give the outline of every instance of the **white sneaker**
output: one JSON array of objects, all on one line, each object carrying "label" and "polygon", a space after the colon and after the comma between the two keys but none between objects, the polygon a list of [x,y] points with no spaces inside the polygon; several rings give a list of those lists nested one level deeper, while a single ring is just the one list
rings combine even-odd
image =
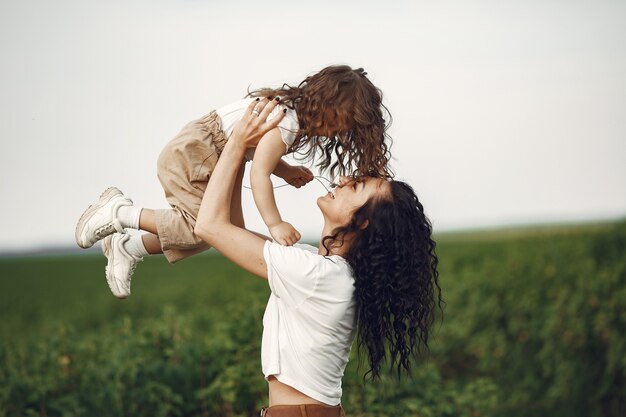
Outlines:
[{"label": "white sneaker", "polygon": [[127,298],[131,292],[130,288],[132,275],[136,266],[143,258],[131,254],[125,249],[124,244],[132,237],[128,234],[122,234],[116,233],[105,238],[102,243],[102,251],[108,260],[106,268],[106,277],[108,285],[113,294],[118,298]]},{"label": "white sneaker", "polygon": [[127,206],[133,204],[132,200],[124,196],[120,190],[114,187],[110,187],[103,192],[97,202],[93,205],[89,206],[81,216],[77,224],[75,234],[75,238],[78,245],[83,248],[89,248],[96,242],[116,232],[125,233],[125,231],[117,217],[117,211],[122,206]]}]

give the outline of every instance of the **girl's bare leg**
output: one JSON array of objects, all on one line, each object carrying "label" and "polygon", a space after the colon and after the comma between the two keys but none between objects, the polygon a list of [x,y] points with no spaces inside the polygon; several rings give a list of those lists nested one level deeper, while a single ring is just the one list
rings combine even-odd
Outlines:
[{"label": "girl's bare leg", "polygon": [[161,244],[158,236],[150,233],[142,234],[142,241],[145,248],[148,253],[152,255],[155,254],[161,254],[162,252]]},{"label": "girl's bare leg", "polygon": [[156,225],[155,214],[154,210],[150,209],[142,208],[139,220],[139,229],[152,233],[154,235],[158,234]]},{"label": "girl's bare leg", "polygon": [[150,254],[158,254],[162,253],[161,244],[157,234],[157,231],[154,210],[142,208],[139,220],[139,229],[150,232],[142,235],[142,241],[146,251]]}]

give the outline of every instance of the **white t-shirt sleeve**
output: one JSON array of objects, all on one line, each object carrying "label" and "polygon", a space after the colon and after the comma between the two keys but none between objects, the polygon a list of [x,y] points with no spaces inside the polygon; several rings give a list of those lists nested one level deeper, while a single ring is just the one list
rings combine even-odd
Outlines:
[{"label": "white t-shirt sleeve", "polygon": [[309,245],[283,246],[274,242],[266,241],[263,253],[267,265],[269,286],[274,295],[288,305],[295,308],[314,294],[320,277],[319,271],[320,263],[323,259],[320,255],[304,248]]},{"label": "white t-shirt sleeve", "polygon": [[296,113],[291,109],[283,105],[277,105],[273,110],[268,117],[268,121],[273,119],[278,113],[286,109],[287,111],[285,115],[278,125],[281,135],[282,140],[286,146],[286,150],[289,151],[289,147],[294,143],[297,133],[299,129],[299,124]]},{"label": "white t-shirt sleeve", "polygon": [[[268,116],[268,120],[273,119],[277,114],[285,109],[288,110],[278,126],[281,134],[281,138],[285,145],[286,152],[288,152],[291,146],[294,142],[299,128],[299,122],[295,111],[279,103]],[[235,125],[243,116],[245,111],[250,103],[255,99],[252,98],[246,98],[219,108],[216,111],[220,118],[222,130],[228,139],[231,135]],[[248,150],[245,155],[246,160],[251,161],[253,158],[255,148]]]}]

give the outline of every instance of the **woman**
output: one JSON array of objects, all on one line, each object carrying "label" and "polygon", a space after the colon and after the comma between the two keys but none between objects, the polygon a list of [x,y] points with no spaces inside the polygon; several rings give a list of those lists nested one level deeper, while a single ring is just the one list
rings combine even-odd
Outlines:
[{"label": "woman", "polygon": [[[437,265],[430,225],[416,196],[407,184],[376,178],[342,179],[338,187],[316,201],[325,219],[320,249],[308,245],[282,246],[244,229],[235,214],[231,221],[231,200],[241,197],[233,194],[246,149],[255,146],[263,135],[276,127],[281,118],[265,121],[277,102],[264,100],[251,103],[226,145],[204,194],[194,232],[205,241],[241,267],[268,281],[271,292],[263,320],[262,368],[269,385],[269,406],[261,414],[267,417],[305,416],[314,417],[344,416],[341,406],[341,380],[349,355],[354,335],[358,334],[358,345],[367,351],[370,376],[376,378],[385,359],[400,372],[410,370],[410,359],[426,346],[437,301],[441,304]],[[389,350],[389,359],[386,354],[386,342]]]}]

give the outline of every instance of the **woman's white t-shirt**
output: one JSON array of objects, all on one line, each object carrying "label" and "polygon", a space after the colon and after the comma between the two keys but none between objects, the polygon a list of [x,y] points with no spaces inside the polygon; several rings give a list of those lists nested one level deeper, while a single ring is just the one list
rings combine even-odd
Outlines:
[{"label": "woman's white t-shirt", "polygon": [[354,279],[349,264],[340,256],[320,256],[317,248],[309,245],[299,244],[290,247],[267,241],[263,251],[268,270],[268,278],[271,294],[263,318],[262,355],[262,368],[266,379],[273,375],[280,381],[317,400],[330,405],[337,405],[341,402],[342,390],[341,383],[355,334],[355,322]]}]

